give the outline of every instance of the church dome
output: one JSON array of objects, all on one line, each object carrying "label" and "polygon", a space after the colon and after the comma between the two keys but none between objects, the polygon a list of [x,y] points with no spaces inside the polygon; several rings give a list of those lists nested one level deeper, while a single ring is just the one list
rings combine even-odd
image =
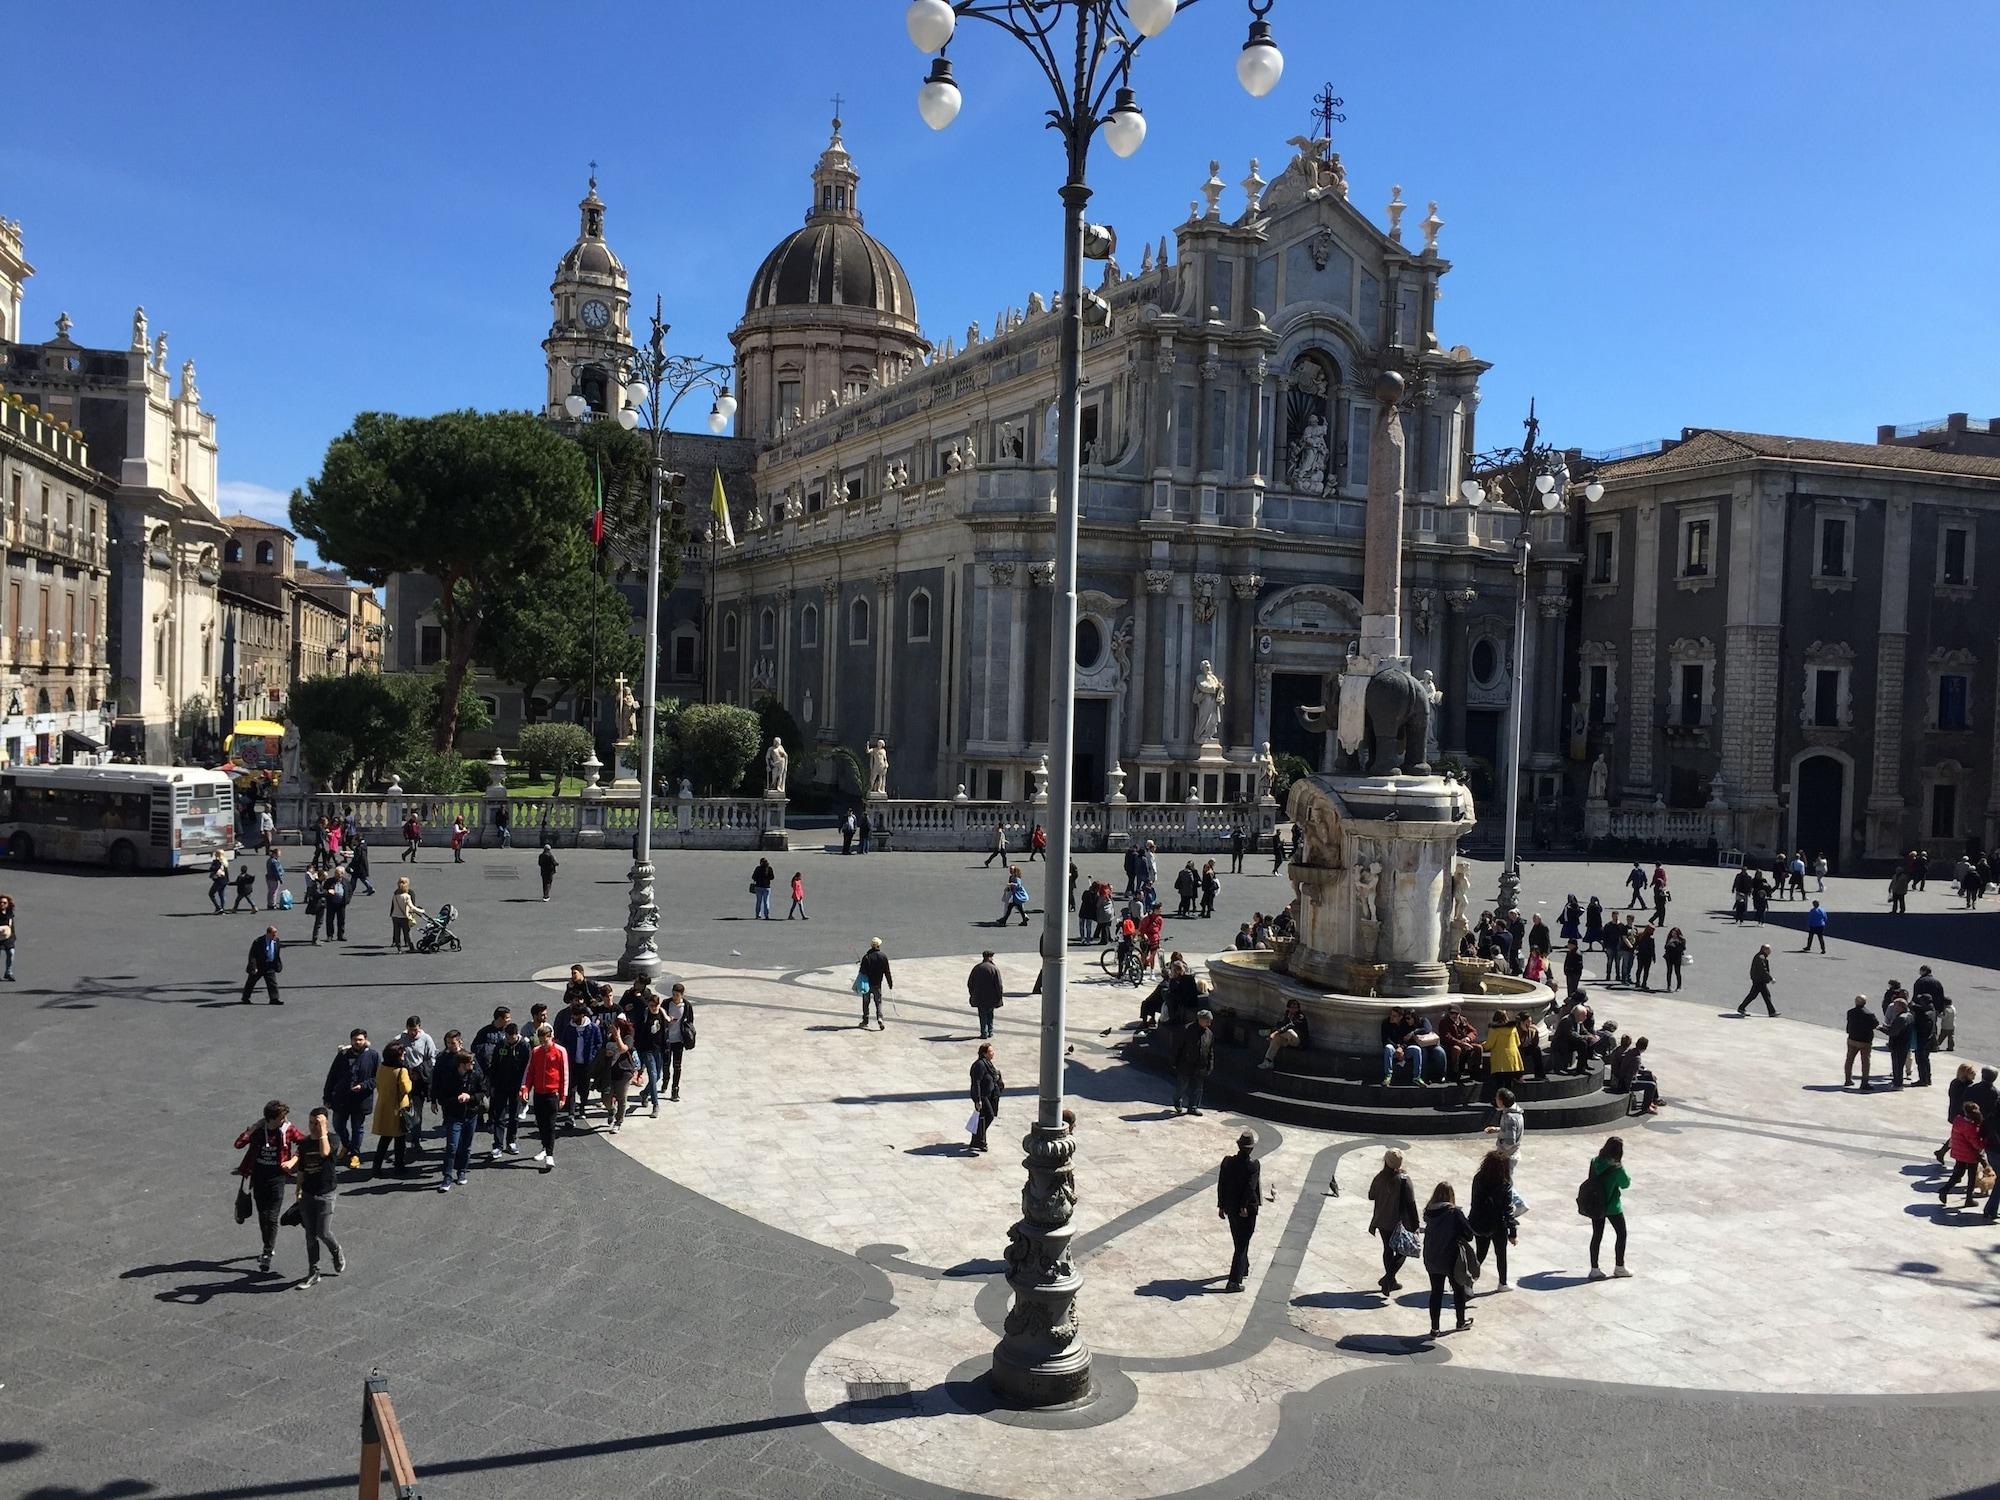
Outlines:
[{"label": "church dome", "polygon": [[832,139],[813,170],[814,197],[803,227],[787,236],[767,255],[752,278],[745,308],[746,315],[773,308],[847,308],[890,316],[914,328],[917,322],[916,304],[909,278],[894,254],[864,230],[856,198],[858,176],[839,134],[841,121],[835,119]]}]

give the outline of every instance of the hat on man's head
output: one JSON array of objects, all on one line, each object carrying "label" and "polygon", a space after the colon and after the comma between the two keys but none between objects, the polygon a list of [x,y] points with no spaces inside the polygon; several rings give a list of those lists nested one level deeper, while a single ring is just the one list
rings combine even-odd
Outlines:
[{"label": "hat on man's head", "polygon": [[1257,1141],[1253,1131],[1245,1130],[1238,1135],[1237,1143],[1240,1147],[1253,1147]]}]

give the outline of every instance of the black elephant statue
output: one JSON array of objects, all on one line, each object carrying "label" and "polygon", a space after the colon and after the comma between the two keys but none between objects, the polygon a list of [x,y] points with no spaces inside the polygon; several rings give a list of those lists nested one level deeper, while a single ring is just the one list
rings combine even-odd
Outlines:
[{"label": "black elephant statue", "polygon": [[[1386,667],[1368,677],[1364,700],[1364,726],[1361,742],[1352,754],[1342,751],[1336,758],[1337,771],[1347,774],[1428,774],[1427,747],[1433,703],[1428,685],[1404,668]],[[1323,680],[1324,703],[1296,710],[1302,726],[1316,732],[1336,732],[1340,677],[1332,674]]]}]

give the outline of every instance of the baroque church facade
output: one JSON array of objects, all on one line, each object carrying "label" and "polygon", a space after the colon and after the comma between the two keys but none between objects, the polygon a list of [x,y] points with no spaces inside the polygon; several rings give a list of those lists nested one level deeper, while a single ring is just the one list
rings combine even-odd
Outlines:
[{"label": "baroque church facade", "polygon": [[[1379,225],[1350,201],[1344,167],[1325,141],[1305,140],[1268,183],[1254,162],[1238,188],[1211,168],[1185,221],[1140,250],[1136,268],[1105,262],[1097,291],[1111,306],[1111,326],[1086,333],[1080,528],[1076,784],[1079,799],[1227,803],[1246,795],[1264,744],[1322,766],[1329,744],[1298,721],[1359,635],[1363,529],[1376,373],[1388,366],[1408,373],[1403,636],[1443,693],[1436,748],[1441,757],[1501,768],[1513,661],[1514,516],[1472,511],[1456,499],[1469,462],[1484,361],[1436,336],[1440,217],[1407,227],[1399,189]],[[701,696],[748,705],[774,695],[819,745],[888,745],[891,796],[1026,799],[1047,748],[1058,315],[1043,294],[938,344],[923,335],[913,286],[894,254],[863,228],[859,173],[838,122],[812,173],[805,223],[780,241],[752,276],[735,344],[737,437],[668,439],[669,460],[705,495],[711,466],[722,469],[737,541],[713,552],[695,543],[662,636],[663,683],[698,652]],[[580,238],[559,267],[548,355],[550,419],[574,389],[607,415],[630,344],[622,263],[593,245],[592,186]],[[1569,752],[1563,666],[1578,558],[1560,511],[1536,520],[1523,745],[1531,795],[1560,796]],[[1196,685],[1207,667],[1222,684],[1221,763],[1196,740]],[[581,316],[593,296],[606,314],[594,329]]]}]

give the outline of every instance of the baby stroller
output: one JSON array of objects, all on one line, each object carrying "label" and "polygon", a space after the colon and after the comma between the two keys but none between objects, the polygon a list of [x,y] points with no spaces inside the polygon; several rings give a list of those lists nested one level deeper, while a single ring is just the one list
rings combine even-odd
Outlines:
[{"label": "baby stroller", "polygon": [[458,952],[462,949],[461,939],[449,929],[456,915],[455,909],[449,902],[440,906],[435,916],[426,915],[426,926],[416,939],[415,948],[417,952],[429,954],[444,951]]}]

